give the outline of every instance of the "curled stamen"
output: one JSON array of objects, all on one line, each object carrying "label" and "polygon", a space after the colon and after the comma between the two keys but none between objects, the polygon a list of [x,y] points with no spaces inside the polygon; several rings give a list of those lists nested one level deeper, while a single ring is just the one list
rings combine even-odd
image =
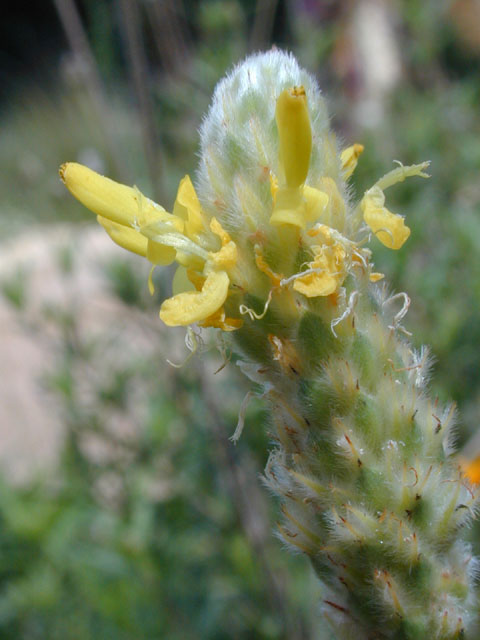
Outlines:
[{"label": "curled stamen", "polygon": [[224,339],[223,334],[216,333],[216,344],[220,354],[223,360],[222,364],[218,368],[218,369],[214,371],[214,375],[216,375],[222,371],[227,365],[231,361],[232,353],[229,349]]},{"label": "curled stamen", "polygon": [[399,328],[399,323],[405,316],[408,311],[411,302],[409,296],[405,292],[401,292],[392,296],[383,302],[382,307],[384,307],[394,301],[398,299],[403,299],[404,303],[401,309],[395,315],[393,319],[393,325],[389,325],[389,329],[394,329]]},{"label": "curled stamen", "polygon": [[404,300],[404,304],[401,310],[395,315],[394,319],[394,323],[396,324],[405,316],[408,311],[411,302],[409,296],[405,293],[403,293]]},{"label": "curled stamen", "polygon": [[263,312],[260,314],[256,313],[254,309],[250,308],[243,304],[240,305],[239,310],[240,314],[243,315],[248,314],[248,315],[252,321],[257,320],[263,319],[267,312],[273,295],[273,289],[271,289],[268,295],[267,301],[265,303]]},{"label": "curled stamen", "polygon": [[360,252],[356,250],[353,251],[353,256],[357,257],[362,264],[365,269],[368,267],[368,263],[365,256]]},{"label": "curled stamen", "polygon": [[358,291],[354,291],[349,298],[348,304],[345,310],[342,315],[337,318],[332,320],[330,326],[332,332],[337,339],[338,336],[336,332],[334,328],[350,315],[353,311],[358,299],[359,295]]},{"label": "curled stamen", "polygon": [[242,402],[240,407],[238,421],[234,432],[229,439],[235,444],[237,443],[243,431],[245,420],[245,414],[251,399],[253,397],[257,394],[249,390],[245,396]]},{"label": "curled stamen", "polygon": [[190,326],[187,329],[185,337],[185,344],[190,353],[183,362],[177,364],[167,359],[167,363],[171,366],[179,369],[184,367],[192,358],[196,354],[199,349],[202,351],[204,347],[204,341],[200,333],[196,333]]},{"label": "curled stamen", "polygon": [[409,467],[408,470],[413,472],[415,476],[415,481],[414,483],[409,485],[405,485],[405,486],[414,487],[418,484],[418,479],[419,481],[418,474],[418,473],[414,467]]}]

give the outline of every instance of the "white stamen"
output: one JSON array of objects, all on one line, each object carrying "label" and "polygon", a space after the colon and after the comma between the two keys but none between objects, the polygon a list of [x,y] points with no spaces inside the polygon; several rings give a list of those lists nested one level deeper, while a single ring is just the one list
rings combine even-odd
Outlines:
[{"label": "white stamen", "polygon": [[186,365],[199,349],[202,351],[204,350],[204,341],[200,333],[201,332],[195,332],[192,327],[188,326],[185,337],[185,344],[190,353],[183,362],[177,364],[167,359],[167,363],[171,366],[175,368],[181,368]]},{"label": "white stamen", "polygon": [[331,330],[335,337],[338,337],[334,329],[334,327],[341,323],[345,319],[352,313],[355,306],[357,302],[359,295],[358,291],[353,291],[349,298],[348,304],[345,310],[341,316],[331,321]]},{"label": "white stamen", "polygon": [[367,261],[365,257],[362,253],[355,250],[354,249],[353,253],[355,256],[359,258],[364,268],[366,269],[368,265]]},{"label": "white stamen", "polygon": [[408,311],[411,302],[409,296],[405,292],[401,292],[392,296],[386,300],[382,304],[382,308],[394,301],[399,299],[403,299],[404,303],[401,309],[395,315],[393,319],[393,325],[389,325],[389,328],[393,330],[397,329],[401,329],[409,335],[407,331],[402,328],[399,323],[405,316]]},{"label": "white stamen", "polygon": [[272,297],[273,293],[273,289],[270,291],[262,313],[261,314],[257,314],[254,309],[250,308],[243,304],[240,305],[239,310],[242,315],[248,314],[251,320],[259,320],[263,318],[266,314],[268,310]]},{"label": "white stamen", "polygon": [[236,444],[240,437],[243,431],[245,420],[245,415],[250,401],[252,397],[256,395],[253,391],[249,391],[245,396],[241,404],[237,425],[233,434],[229,439],[235,444]]}]

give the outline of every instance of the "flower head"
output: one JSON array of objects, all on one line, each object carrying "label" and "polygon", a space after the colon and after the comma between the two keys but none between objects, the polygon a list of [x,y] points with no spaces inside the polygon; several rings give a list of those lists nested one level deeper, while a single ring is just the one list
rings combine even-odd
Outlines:
[{"label": "flower head", "polygon": [[[153,292],[152,272],[155,267],[177,263],[172,296],[162,303],[159,316],[168,326],[198,324],[230,331],[241,328],[246,312],[253,322],[263,318],[270,303],[279,314],[302,314],[314,299],[338,294],[348,275],[366,274],[373,282],[381,276],[372,272],[371,252],[360,243],[363,219],[383,245],[398,250],[411,233],[402,217],[386,209],[384,189],[412,175],[426,176],[423,171],[427,164],[399,167],[379,180],[355,207],[349,200],[345,182],[354,171],[364,146],[356,143],[339,153],[329,127],[324,101],[313,78],[299,67],[293,57],[278,50],[249,57],[218,85],[201,131],[201,158],[196,190],[188,175],[181,179],[174,204],[169,212],[133,187],[123,186],[77,163],[67,163],[59,169],[63,182],[75,197],[97,215],[97,220],[116,244],[147,259],[152,266],[148,285]],[[251,310],[250,299],[264,300],[264,312]]]}]

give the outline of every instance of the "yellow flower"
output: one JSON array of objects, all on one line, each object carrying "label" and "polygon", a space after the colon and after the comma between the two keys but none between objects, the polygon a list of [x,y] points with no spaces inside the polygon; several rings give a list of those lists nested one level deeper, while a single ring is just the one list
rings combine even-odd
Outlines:
[{"label": "yellow flower", "polygon": [[403,216],[391,212],[384,206],[385,198],[383,191],[375,186],[366,192],[361,204],[364,220],[372,230],[376,236],[386,247],[396,250],[400,249],[410,234],[410,229],[405,225]]},{"label": "yellow flower", "polygon": [[158,218],[162,218],[162,214],[166,213],[164,209],[152,201],[142,195],[138,189],[122,185],[108,178],[103,176],[84,166],[73,162],[61,165],[59,172],[61,179],[74,197],[90,210],[100,216],[120,225],[137,229],[143,225]]},{"label": "yellow flower", "polygon": [[103,176],[84,166],[76,163],[66,163],[60,167],[60,176],[71,193],[85,206],[97,215],[98,221],[114,241],[122,247],[146,257],[154,264],[170,264],[175,258],[175,250],[168,246],[163,246],[146,238],[140,233],[143,228],[155,222],[160,223],[170,230],[183,231],[183,221],[167,212],[164,208],[147,198],[136,188],[123,185]]},{"label": "yellow flower", "polygon": [[348,179],[353,173],[358,163],[358,159],[361,154],[364,150],[364,146],[360,144],[356,143],[355,144],[347,148],[341,152],[340,157],[342,163],[343,175],[345,179]]},{"label": "yellow flower", "polygon": [[219,310],[200,323],[201,327],[207,327],[218,328],[224,331],[229,332],[234,331],[240,328],[243,324],[243,319],[239,318],[235,318],[227,317],[224,309],[222,306]]},{"label": "yellow flower", "polygon": [[215,252],[209,252],[208,262],[210,267],[227,269],[235,266],[238,256],[237,248],[235,244],[231,239],[229,235],[222,227],[215,217],[211,219],[210,228],[221,240],[221,247],[219,251]]},{"label": "yellow flower", "polygon": [[329,201],[328,195],[320,190],[304,185],[308,173],[312,146],[312,136],[310,119],[305,91],[303,87],[294,87],[282,92],[277,100],[275,115],[279,138],[279,159],[281,172],[280,183],[276,177],[271,175],[271,188],[274,205],[270,223],[275,226],[289,224],[305,230],[307,222],[316,221],[320,219]]},{"label": "yellow flower", "polygon": [[190,239],[195,240],[204,229],[204,222],[200,203],[190,178],[187,174],[180,182],[173,210],[173,214],[179,218],[185,220],[185,227],[184,232]]},{"label": "yellow flower", "polygon": [[390,212],[385,206],[385,197],[383,190],[399,182],[403,181],[408,177],[417,176],[426,178],[430,177],[423,170],[428,167],[429,161],[417,165],[405,166],[401,165],[384,176],[370,189],[366,192],[360,206],[363,213],[364,220],[381,242],[390,249],[399,249],[409,237],[411,230],[405,225],[403,216]]},{"label": "yellow flower", "polygon": [[[122,247],[146,258],[154,265],[167,265],[175,260],[189,270],[175,278],[175,295],[162,303],[160,311],[160,318],[169,326],[187,325],[197,322],[231,331],[241,326],[241,319],[227,318],[222,306],[228,295],[230,280],[228,271],[237,265],[237,246],[217,220],[213,217],[207,230],[199,201],[189,176],[185,176],[180,183],[172,214],[143,195],[138,189],[119,184],[79,164],[67,163],[60,168],[61,178],[74,196],[97,215],[97,220],[115,242]],[[220,249],[208,251],[208,247],[219,246],[215,236],[220,239]],[[149,278],[149,289],[153,291],[152,268]]]},{"label": "yellow flower", "polygon": [[286,224],[293,225],[302,229],[306,228],[307,222],[312,222],[321,219],[325,211],[329,201],[328,195],[324,192],[308,186],[301,188],[279,188],[275,196],[275,201],[274,210],[270,219],[270,224],[276,226]]},{"label": "yellow flower", "polygon": [[160,311],[160,317],[164,323],[170,326],[185,326],[197,322],[205,320],[217,312],[222,308],[228,294],[229,284],[229,277],[225,271],[216,272],[212,271],[207,277],[202,287],[201,291],[189,291],[178,294],[164,301],[161,306]]},{"label": "yellow flower", "polygon": [[[209,228],[221,239],[221,248],[215,252],[209,252],[203,271],[206,276],[199,290],[183,291],[164,301],[160,310],[160,318],[169,326],[189,325],[195,322],[200,322],[205,326],[219,326],[228,330],[232,330],[238,327],[233,319],[226,319],[223,309],[229,290],[230,280],[226,270],[235,267],[237,260],[237,247],[228,234],[216,219],[212,218]],[[199,287],[202,278],[197,278],[194,284]],[[195,274],[189,274],[187,270],[187,276],[191,279],[195,278]]]},{"label": "yellow flower", "polygon": [[280,95],[277,100],[275,116],[279,135],[279,160],[284,174],[282,180],[287,188],[298,188],[305,182],[309,168],[312,145],[312,137],[310,120],[306,96],[304,88],[300,86],[285,90]]},{"label": "yellow flower", "polygon": [[335,292],[342,283],[345,278],[347,270],[347,254],[346,245],[335,231],[326,225],[318,225],[308,233],[322,244],[314,244],[311,248],[314,258],[308,265],[305,275],[300,274],[294,280],[293,288],[298,292],[308,297],[328,296]]},{"label": "yellow flower", "polygon": [[[171,218],[175,223],[174,227],[161,219],[154,220],[141,228],[141,232],[149,238],[157,247],[162,247],[164,253],[173,251],[173,259],[187,267],[202,268],[207,252],[198,249],[198,240],[205,228],[204,220],[199,201],[188,174],[180,182]],[[153,260],[149,254],[148,259],[154,264],[166,264]],[[161,257],[163,251],[158,250]]]}]

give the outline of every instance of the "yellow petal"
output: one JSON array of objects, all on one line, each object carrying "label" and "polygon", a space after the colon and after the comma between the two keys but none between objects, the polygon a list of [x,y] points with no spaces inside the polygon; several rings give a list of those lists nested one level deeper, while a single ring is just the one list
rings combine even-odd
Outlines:
[{"label": "yellow petal", "polygon": [[222,244],[222,246],[226,246],[231,240],[230,236],[223,228],[218,220],[214,216],[210,222],[210,228],[212,232],[219,236]]},{"label": "yellow petal", "polygon": [[312,248],[315,256],[323,255],[332,256],[336,259],[334,260],[340,259],[342,262],[346,256],[346,247],[349,241],[337,231],[331,227],[325,224],[317,224],[308,231],[308,237],[317,238],[317,244],[313,245]]},{"label": "yellow petal", "polygon": [[[302,277],[298,278],[294,281],[293,288],[298,292],[308,297],[327,296],[335,292],[339,284],[337,278],[329,272],[328,267],[325,262],[325,271],[320,273],[312,273]],[[320,263],[318,263],[318,268],[320,268]]]},{"label": "yellow petal", "polygon": [[231,239],[228,233],[223,228],[216,218],[212,218],[210,225],[211,230],[221,238],[222,246],[218,252],[209,252],[209,262],[219,269],[227,269],[232,268],[237,263],[238,253],[236,245]]},{"label": "yellow petal", "polygon": [[318,221],[322,219],[326,208],[329,202],[329,197],[327,193],[305,185],[303,192],[303,196],[305,201],[305,216],[308,221]]},{"label": "yellow petal", "polygon": [[306,224],[305,213],[305,203],[301,188],[279,188],[276,194],[275,203],[270,220],[270,224],[277,226],[286,224],[290,224],[298,227],[304,229]]},{"label": "yellow petal", "polygon": [[185,234],[191,239],[195,239],[204,228],[203,217],[201,211],[201,206],[190,178],[187,174],[180,182],[173,211],[173,215],[177,216],[185,221]]},{"label": "yellow petal", "polygon": [[201,291],[193,291],[181,293],[171,298],[164,301],[160,310],[160,317],[165,324],[169,326],[184,326],[205,320],[212,315],[222,307],[227,297],[229,285],[229,277],[225,271],[214,272],[209,273],[206,279]]},{"label": "yellow petal", "polygon": [[423,171],[431,164],[427,161],[419,164],[406,166],[399,163],[398,167],[384,175],[373,187],[366,192],[361,203],[364,219],[381,242],[390,249],[399,249],[409,237],[410,229],[405,225],[403,216],[392,213],[384,206],[385,200],[384,189],[403,181],[409,177],[417,176],[425,178],[430,176]]},{"label": "yellow petal", "polygon": [[141,256],[146,257],[147,253],[147,239],[138,232],[133,229],[111,221],[97,215],[97,220],[113,241],[121,247],[125,249]]},{"label": "yellow petal", "polygon": [[374,283],[379,281],[383,279],[384,278],[384,274],[377,272],[371,272],[369,276],[369,280]]},{"label": "yellow petal", "polygon": [[340,231],[343,231],[345,223],[345,203],[340,193],[336,183],[331,177],[325,176],[319,180],[318,185],[319,189],[327,194],[329,198],[328,203],[326,204],[322,219],[326,224]]},{"label": "yellow petal", "polygon": [[341,152],[340,157],[342,164],[343,174],[345,179],[348,179],[353,173],[358,163],[358,159],[361,154],[364,150],[364,146],[357,143],[347,148]]},{"label": "yellow petal", "polygon": [[152,264],[165,266],[171,264],[175,260],[176,256],[176,250],[172,247],[164,245],[160,243],[154,241],[149,238],[147,242],[147,253],[146,257]]},{"label": "yellow petal", "polygon": [[218,269],[229,269],[235,266],[238,257],[238,253],[237,248],[234,242],[230,241],[227,245],[223,247],[217,252],[211,252],[209,255],[209,262],[213,265]]},{"label": "yellow petal", "polygon": [[308,297],[327,296],[335,292],[342,283],[346,276],[346,266],[345,262],[347,255],[346,250],[342,243],[335,239],[335,232],[325,225],[320,225],[308,234],[313,236],[314,233],[321,236],[322,245],[313,245],[314,259],[308,265],[308,271],[312,270],[311,272],[299,277],[294,280],[293,288],[300,293]]},{"label": "yellow petal", "polygon": [[137,226],[141,209],[144,217],[148,220],[156,218],[164,209],[141,194],[137,189],[120,184],[91,170],[84,166],[77,163],[66,163],[60,167],[60,176],[72,195],[90,210],[101,217],[126,226]]},{"label": "yellow petal", "polygon": [[383,204],[385,199],[382,191],[377,187],[372,187],[366,194],[362,201],[361,206],[363,213],[364,220],[372,230],[378,239],[387,247],[391,249],[397,250],[401,248],[410,235],[410,229],[405,225],[404,218],[397,214],[390,212]]},{"label": "yellow petal", "polygon": [[295,87],[283,91],[277,99],[275,116],[279,135],[279,160],[284,172],[286,186],[292,188],[298,187],[305,182],[309,168],[312,145],[312,137],[310,119],[305,91],[303,87]]},{"label": "yellow petal", "polygon": [[200,323],[202,327],[209,327],[218,328],[224,331],[229,332],[239,329],[243,324],[243,319],[239,318],[234,318],[226,317],[225,311],[223,307],[217,311],[217,312]]},{"label": "yellow petal", "polygon": [[204,260],[195,255],[180,251],[177,251],[176,256],[176,260],[178,264],[183,266],[189,270],[191,269],[201,271],[203,270],[205,264]]},{"label": "yellow petal", "polygon": [[196,270],[192,268],[187,268],[187,276],[190,281],[194,286],[194,290],[201,291],[205,282],[206,278],[207,277],[201,274]]},{"label": "yellow petal", "polygon": [[334,244],[335,242],[333,235],[334,230],[329,225],[323,224],[317,224],[308,231],[307,234],[310,237],[316,237],[321,236],[322,242],[330,245]]}]

